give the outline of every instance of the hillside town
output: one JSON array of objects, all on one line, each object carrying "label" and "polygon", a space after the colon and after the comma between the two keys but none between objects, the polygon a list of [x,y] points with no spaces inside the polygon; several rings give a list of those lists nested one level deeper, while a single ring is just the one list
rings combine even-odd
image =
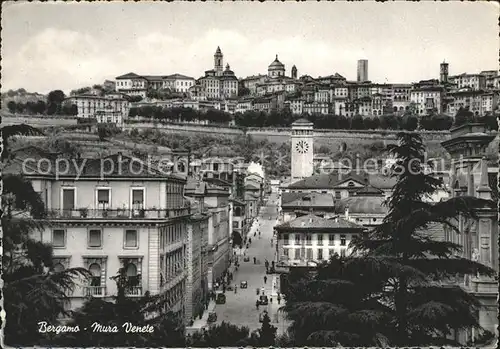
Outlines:
[{"label": "hillside town", "polygon": [[460,346],[493,347],[498,339],[499,224],[498,219],[498,132],[500,80],[499,70],[451,74],[454,60],[436,62],[436,78],[414,82],[371,82],[368,59],[357,60],[356,82],[348,80],[339,72],[313,78],[280,54],[270,54],[267,72],[241,78],[237,75],[239,62],[225,56],[222,44],[215,49],[212,66],[195,78],[172,70],[152,75],[132,71],[92,86],[76,88],[67,94],[57,88],[45,95],[21,89],[2,92],[2,214],[4,301],[6,320],[3,330],[5,344],[16,347],[40,346],[55,347],[358,347]]}]

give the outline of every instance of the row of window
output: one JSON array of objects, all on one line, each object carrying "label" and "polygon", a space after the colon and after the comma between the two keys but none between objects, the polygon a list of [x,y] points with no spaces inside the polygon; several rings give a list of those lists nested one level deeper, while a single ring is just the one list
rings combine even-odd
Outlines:
[{"label": "row of window", "polygon": [[[95,206],[99,209],[107,209],[111,207],[111,188],[96,188],[95,201],[96,205]],[[76,208],[76,191],[77,187],[66,187],[62,189],[62,208],[65,210],[72,210]],[[144,208],[145,188],[130,188],[131,202],[134,209],[140,209]]]},{"label": "row of window", "polygon": [[[308,245],[312,245],[312,235],[308,234],[304,235],[305,244]],[[302,243],[302,238],[300,234],[294,234],[295,239],[295,245],[301,245]],[[323,245],[323,234],[316,234],[316,237],[317,245]],[[290,241],[289,234],[283,234],[283,244],[286,245],[290,245]],[[335,235],[337,234],[328,234],[328,237],[329,245],[334,245],[335,241]],[[346,246],[346,235],[342,234],[340,236],[340,245],[342,246]]]},{"label": "row of window", "polygon": [[[298,248],[293,249],[285,248],[284,247],[283,252],[284,256],[297,260],[302,259],[313,260],[313,249],[309,248],[308,249]],[[323,249],[317,249],[316,260],[323,260],[324,256]],[[340,256],[345,257],[347,253],[347,248],[341,248],[340,251]],[[328,249],[329,256],[334,255],[336,251],[335,249]],[[293,251],[293,256],[292,254]]]},{"label": "row of window", "polygon": [[[103,248],[103,230],[100,228],[89,228],[87,232],[87,248]],[[134,229],[125,229],[123,236],[123,248],[128,248],[135,249],[139,247],[138,231]],[[55,248],[67,248],[67,229],[52,229],[52,246]]]},{"label": "row of window", "polygon": [[181,241],[184,237],[184,233],[187,229],[184,229],[184,222],[179,224],[174,224],[170,225],[160,228],[160,248],[164,249],[168,246],[174,243]]}]

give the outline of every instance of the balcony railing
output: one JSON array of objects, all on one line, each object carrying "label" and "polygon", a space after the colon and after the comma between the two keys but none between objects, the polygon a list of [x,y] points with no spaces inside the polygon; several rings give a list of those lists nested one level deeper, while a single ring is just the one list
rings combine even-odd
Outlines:
[{"label": "balcony railing", "polygon": [[135,287],[128,288],[125,292],[126,296],[137,297],[143,296],[142,295],[142,286],[133,286]]},{"label": "balcony railing", "polygon": [[160,219],[173,218],[189,214],[189,207],[181,207],[183,208],[161,209],[83,209],[61,210],[51,210],[47,212],[48,217],[55,219]]},{"label": "balcony railing", "polygon": [[85,297],[104,297],[106,294],[106,287],[100,286],[88,286],[83,288],[83,293]]}]

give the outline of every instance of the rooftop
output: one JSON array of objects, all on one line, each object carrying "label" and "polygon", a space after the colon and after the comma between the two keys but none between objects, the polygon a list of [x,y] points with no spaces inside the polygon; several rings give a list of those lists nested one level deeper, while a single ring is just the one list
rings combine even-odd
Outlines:
[{"label": "rooftop", "polygon": [[320,217],[313,214],[309,214],[297,218],[293,220],[289,221],[275,227],[278,230],[309,230],[328,229],[326,230],[335,229],[347,229],[364,230],[364,227],[355,223],[349,221],[339,216],[335,217],[329,219]]}]

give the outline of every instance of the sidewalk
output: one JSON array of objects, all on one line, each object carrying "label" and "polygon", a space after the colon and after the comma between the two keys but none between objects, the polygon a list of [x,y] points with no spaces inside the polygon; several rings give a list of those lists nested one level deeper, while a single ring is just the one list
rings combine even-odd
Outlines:
[{"label": "sidewalk", "polygon": [[194,322],[192,326],[187,326],[186,329],[186,334],[190,334],[198,331],[205,327],[207,327],[208,323],[208,319],[209,313],[213,312],[215,309],[216,305],[215,301],[211,300],[210,301],[208,307],[208,309],[204,311],[202,318],[197,318]]}]

